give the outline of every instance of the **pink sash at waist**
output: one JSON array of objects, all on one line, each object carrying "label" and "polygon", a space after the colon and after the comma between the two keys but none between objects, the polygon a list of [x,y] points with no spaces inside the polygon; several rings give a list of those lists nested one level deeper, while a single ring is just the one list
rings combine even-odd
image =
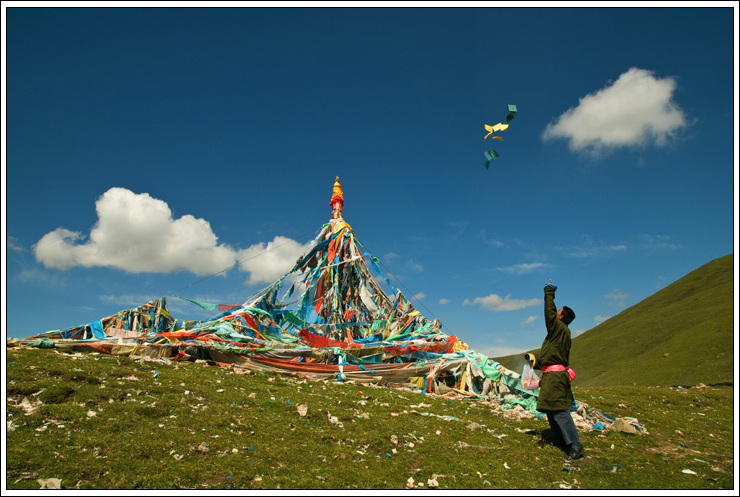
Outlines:
[{"label": "pink sash at waist", "polygon": [[556,364],[543,367],[542,370],[543,373],[553,372],[568,371],[569,380],[571,383],[576,376],[575,372],[571,368],[567,368],[563,365],[559,364]]}]

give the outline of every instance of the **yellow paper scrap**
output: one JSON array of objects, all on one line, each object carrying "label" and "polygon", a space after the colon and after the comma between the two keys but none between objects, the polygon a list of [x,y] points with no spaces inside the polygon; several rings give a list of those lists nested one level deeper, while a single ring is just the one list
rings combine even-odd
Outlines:
[{"label": "yellow paper scrap", "polygon": [[498,123],[494,125],[492,125],[484,124],[484,128],[488,131],[488,134],[483,138],[485,139],[489,136],[494,132],[502,131],[506,131],[510,125],[506,124]]}]

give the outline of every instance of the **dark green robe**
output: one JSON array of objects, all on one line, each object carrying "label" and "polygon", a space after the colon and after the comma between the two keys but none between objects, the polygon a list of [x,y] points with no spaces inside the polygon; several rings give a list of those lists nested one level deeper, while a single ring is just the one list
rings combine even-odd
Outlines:
[{"label": "dark green robe", "polygon": [[[567,325],[557,317],[557,309],[554,303],[555,289],[545,285],[544,292],[544,314],[547,331],[547,335],[539,351],[539,355],[535,357],[535,366],[537,370],[550,365],[560,364],[568,368],[569,364],[569,355],[571,344],[571,333]],[[536,407],[538,411],[559,410],[572,410],[572,394],[568,371],[556,372],[543,373],[540,383],[540,392]]]}]

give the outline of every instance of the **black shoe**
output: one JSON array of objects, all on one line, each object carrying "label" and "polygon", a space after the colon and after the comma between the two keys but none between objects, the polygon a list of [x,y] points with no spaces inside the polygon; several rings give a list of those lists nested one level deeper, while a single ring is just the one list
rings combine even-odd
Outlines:
[{"label": "black shoe", "polygon": [[578,442],[574,442],[576,443],[571,444],[569,453],[568,458],[569,460],[573,460],[577,459],[581,456],[584,449],[584,447]]}]

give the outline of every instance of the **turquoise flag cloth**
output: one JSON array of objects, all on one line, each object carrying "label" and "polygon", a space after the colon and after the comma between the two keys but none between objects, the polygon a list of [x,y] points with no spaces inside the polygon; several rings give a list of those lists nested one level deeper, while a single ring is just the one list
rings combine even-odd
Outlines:
[{"label": "turquoise flag cloth", "polygon": [[89,324],[94,338],[99,339],[105,339],[106,337],[103,327],[102,320],[98,320],[93,322]]},{"label": "turquoise flag cloth", "polygon": [[219,305],[213,303],[203,302],[179,296],[175,296],[181,299],[189,301],[199,306],[204,309],[211,311],[217,310],[218,306]]}]

